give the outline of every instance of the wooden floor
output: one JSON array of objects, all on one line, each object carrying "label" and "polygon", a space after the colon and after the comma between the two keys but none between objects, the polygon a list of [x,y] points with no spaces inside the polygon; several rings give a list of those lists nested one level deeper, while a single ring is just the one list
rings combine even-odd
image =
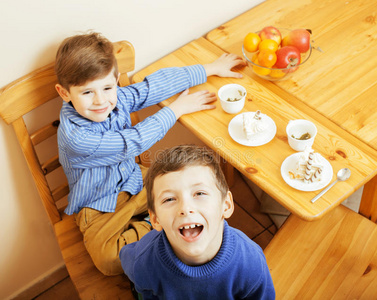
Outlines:
[{"label": "wooden floor", "polygon": [[[235,170],[235,182],[231,189],[235,203],[235,210],[233,216],[227,221],[230,225],[241,230],[264,249],[277,231],[276,227],[269,217],[268,215],[260,212],[260,206],[258,201],[247,184],[239,173]],[[79,299],[74,287],[69,277],[68,277],[36,297],[33,299],[42,300],[48,300],[52,299],[57,300],[61,300],[65,299],[74,300]]]}]

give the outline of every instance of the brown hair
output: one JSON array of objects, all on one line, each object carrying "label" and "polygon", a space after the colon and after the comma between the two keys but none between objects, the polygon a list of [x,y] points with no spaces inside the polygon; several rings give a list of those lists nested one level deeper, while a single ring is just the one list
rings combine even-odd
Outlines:
[{"label": "brown hair", "polygon": [[157,157],[148,170],[145,180],[145,185],[147,193],[148,207],[152,212],[155,212],[153,189],[154,181],[156,177],[172,172],[179,171],[189,166],[207,166],[212,170],[215,178],[217,187],[221,193],[223,200],[226,196],[229,188],[224,175],[216,158],[213,152],[204,147],[201,147],[193,145],[179,145],[165,150],[157,154]]},{"label": "brown hair", "polygon": [[82,85],[89,81],[104,77],[114,69],[114,76],[118,77],[118,68],[116,59],[113,52],[113,46],[110,41],[98,33],[87,33],[73,36],[65,39],[60,46],[57,52],[55,64],[55,71],[58,78],[58,82],[67,90],[72,86]]}]

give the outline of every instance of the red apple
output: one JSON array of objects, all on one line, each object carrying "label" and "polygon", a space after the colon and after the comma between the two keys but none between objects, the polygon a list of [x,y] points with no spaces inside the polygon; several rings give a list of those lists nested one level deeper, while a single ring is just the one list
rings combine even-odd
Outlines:
[{"label": "red apple", "polygon": [[292,46],[284,46],[277,50],[276,54],[277,58],[276,62],[274,66],[276,68],[291,68],[285,72],[291,72],[295,71],[299,67],[294,67],[297,66],[301,61],[301,56],[299,51],[296,47]]},{"label": "red apple", "polygon": [[291,31],[288,35],[283,38],[282,42],[282,46],[293,46],[297,48],[300,52],[300,53],[304,53],[308,51],[309,50],[310,40],[310,33],[305,29],[296,29]]},{"label": "red apple", "polygon": [[276,28],[272,26],[266,26],[268,27],[264,27],[259,33],[261,40],[270,39],[274,40],[280,45],[282,38],[280,31]]}]

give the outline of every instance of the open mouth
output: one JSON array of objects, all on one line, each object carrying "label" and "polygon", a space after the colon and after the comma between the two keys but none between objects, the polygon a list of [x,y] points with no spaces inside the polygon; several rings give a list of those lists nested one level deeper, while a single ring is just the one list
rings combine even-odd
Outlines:
[{"label": "open mouth", "polygon": [[198,236],[199,236],[203,229],[203,225],[199,224],[193,224],[189,225],[186,225],[179,228],[179,230],[182,236],[186,238],[194,238]]}]

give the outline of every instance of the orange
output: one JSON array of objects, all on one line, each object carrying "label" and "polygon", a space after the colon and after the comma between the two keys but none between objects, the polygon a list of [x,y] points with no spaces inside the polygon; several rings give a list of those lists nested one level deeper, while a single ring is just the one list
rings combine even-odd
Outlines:
[{"label": "orange", "polygon": [[254,53],[252,57],[252,62],[256,63],[254,62],[256,61],[258,57],[258,53]]},{"label": "orange", "polygon": [[277,51],[279,46],[277,42],[274,40],[270,39],[267,39],[263,40],[259,43],[258,48],[260,51],[263,50],[272,50],[270,51],[276,52]]},{"label": "orange", "polygon": [[276,63],[277,57],[274,51],[268,50],[261,50],[258,55],[258,59],[259,65],[263,66],[264,67],[271,67]]},{"label": "orange", "polygon": [[258,34],[254,33],[248,33],[244,39],[244,47],[246,51],[250,52],[254,52],[258,50],[258,46],[261,40]]},{"label": "orange", "polygon": [[[257,74],[262,76],[266,76],[270,74],[271,70],[270,69],[257,66],[254,65],[253,67],[253,71]],[[258,59],[256,59],[254,63],[259,65]]]},{"label": "orange", "polygon": [[285,75],[287,74],[281,70],[277,69],[273,69],[273,71],[272,69],[269,75],[274,78],[280,78],[284,76]]}]

